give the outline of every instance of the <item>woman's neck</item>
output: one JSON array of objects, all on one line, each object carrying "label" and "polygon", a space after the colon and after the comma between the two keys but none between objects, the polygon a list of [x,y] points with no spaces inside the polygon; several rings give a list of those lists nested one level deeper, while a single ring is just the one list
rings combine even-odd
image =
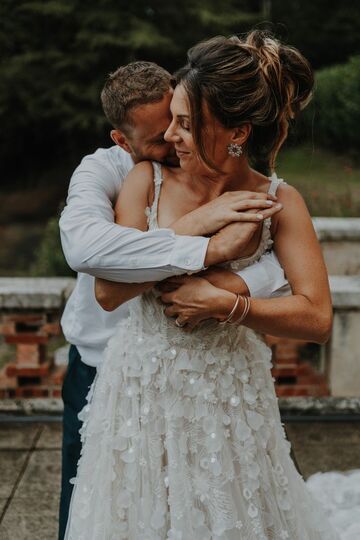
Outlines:
[{"label": "woman's neck", "polygon": [[191,188],[195,195],[202,199],[203,203],[216,198],[227,191],[235,191],[239,190],[254,191],[262,191],[262,187],[267,181],[266,177],[254,170],[250,168],[248,162],[239,162],[234,164],[222,173],[207,174],[199,175],[189,175],[189,181],[191,184]]}]

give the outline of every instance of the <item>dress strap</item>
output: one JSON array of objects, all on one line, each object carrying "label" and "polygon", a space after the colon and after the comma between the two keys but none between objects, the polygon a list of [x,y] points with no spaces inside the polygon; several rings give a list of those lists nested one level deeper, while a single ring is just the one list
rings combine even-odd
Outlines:
[{"label": "dress strap", "polygon": [[[271,235],[271,217],[269,217],[264,220],[264,225],[262,231],[262,237],[259,246],[263,246],[263,251],[267,251],[271,249],[273,242]],[[275,195],[278,187],[281,183],[285,183],[282,178],[278,178],[276,173],[274,172],[269,179],[270,181],[270,185],[268,190],[268,194]]]},{"label": "dress strap", "polygon": [[158,228],[157,217],[158,209],[158,205],[161,187],[163,180],[162,173],[162,169],[160,163],[154,161],[152,162],[154,173],[154,198],[151,207],[147,207],[145,211],[148,219],[148,225],[149,229]]},{"label": "dress strap", "polygon": [[269,187],[268,194],[273,195],[275,195],[278,187],[280,183],[285,183],[283,179],[282,178],[278,178],[276,173],[274,172],[270,178],[270,185]]}]

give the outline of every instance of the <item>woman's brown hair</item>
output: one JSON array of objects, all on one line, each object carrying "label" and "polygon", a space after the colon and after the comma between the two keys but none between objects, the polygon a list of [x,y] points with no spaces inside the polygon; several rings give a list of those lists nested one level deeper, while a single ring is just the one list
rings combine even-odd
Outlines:
[{"label": "woman's brown hair", "polygon": [[265,174],[274,169],[276,156],[287,136],[290,119],[295,118],[298,112],[305,107],[311,98],[314,82],[311,66],[297,49],[282,44],[268,33],[258,30],[254,30],[242,38],[234,36],[229,38],[218,36],[195,45],[188,52],[188,63],[175,74],[175,83],[183,85],[189,98],[192,133],[202,159],[207,165],[216,170],[214,165],[206,154],[204,142],[203,101],[204,99],[210,112],[225,128],[233,128],[250,123],[251,133],[245,145],[245,150],[250,162]]}]

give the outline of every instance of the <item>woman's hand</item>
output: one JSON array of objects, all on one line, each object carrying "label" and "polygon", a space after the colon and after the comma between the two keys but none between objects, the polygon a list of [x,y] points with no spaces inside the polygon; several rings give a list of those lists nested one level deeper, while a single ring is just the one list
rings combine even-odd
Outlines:
[{"label": "woman's hand", "polygon": [[266,193],[261,193],[245,191],[234,191],[225,193],[208,203],[185,215],[169,226],[175,233],[180,235],[203,236],[210,235],[215,233],[227,225],[234,222],[249,222],[258,224],[268,217],[270,217],[283,208],[281,204],[276,203],[276,197]]},{"label": "woman's hand", "polygon": [[181,276],[172,278],[158,284],[157,288],[162,291],[161,300],[163,303],[168,305],[164,311],[167,316],[171,317],[175,317],[180,325],[184,325],[186,330],[191,330],[201,322],[208,319],[213,319],[224,320],[230,312],[236,300],[236,294],[227,291],[219,289],[211,284],[204,278],[192,276]]}]

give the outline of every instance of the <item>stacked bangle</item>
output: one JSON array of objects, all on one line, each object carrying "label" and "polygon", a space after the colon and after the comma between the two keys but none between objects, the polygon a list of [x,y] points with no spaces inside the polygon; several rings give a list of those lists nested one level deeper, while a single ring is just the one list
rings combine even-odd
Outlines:
[{"label": "stacked bangle", "polygon": [[237,308],[240,301],[240,296],[242,296],[238,293],[237,292],[236,299],[235,303],[227,318],[219,323],[220,324],[225,324],[230,323],[235,312]]},{"label": "stacked bangle", "polygon": [[[223,321],[222,320],[219,324],[236,324],[240,323],[245,319],[248,314],[250,307],[250,301],[249,297],[237,293],[237,295],[235,303],[227,318]],[[244,307],[242,312],[239,317],[234,320],[233,320],[240,302],[240,298],[243,299],[244,303]]]}]

